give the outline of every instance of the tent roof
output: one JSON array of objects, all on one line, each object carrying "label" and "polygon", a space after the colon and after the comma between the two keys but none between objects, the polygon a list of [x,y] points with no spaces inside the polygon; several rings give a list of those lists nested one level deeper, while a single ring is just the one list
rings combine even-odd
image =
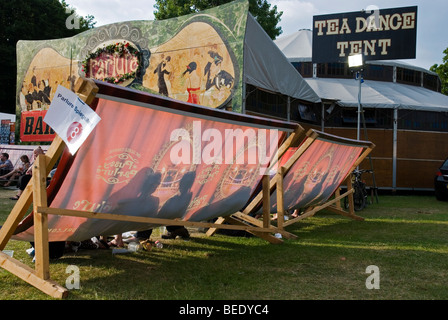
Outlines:
[{"label": "tent roof", "polygon": [[[274,42],[284,54],[290,62],[312,62],[312,31],[308,29],[302,29],[294,33],[280,37],[274,41]],[[371,60],[366,62],[366,64],[395,66],[425,72],[429,74],[438,75],[436,73],[420,67],[414,66],[403,60]]]},{"label": "tent roof", "polygon": [[[436,111],[448,111],[448,97],[440,93],[421,87],[389,82],[366,80],[362,83],[361,96],[361,102],[364,107],[381,108],[391,108],[421,110]],[[321,99],[336,100],[339,105],[349,107],[357,107],[358,101],[358,82],[353,79],[315,78],[305,78],[306,81]],[[302,29],[290,35],[278,38],[275,43],[283,52],[290,62],[312,62],[312,31],[307,29]],[[417,70],[431,74],[435,73],[399,60],[388,61],[367,61],[368,64],[397,66],[409,69]]]},{"label": "tent roof", "polygon": [[[366,80],[362,83],[361,90],[361,102],[364,107],[377,108],[390,108],[433,111],[448,111],[448,96],[442,94],[422,87],[388,82]],[[358,103],[358,98],[359,82],[353,79],[310,78],[306,78],[306,80],[313,90],[323,99],[336,100],[339,105],[347,107],[357,107]]]},{"label": "tent roof", "polygon": [[312,34],[311,30],[306,29],[302,29],[290,35],[280,37],[274,41],[274,42],[289,60],[291,62],[312,62]]},{"label": "tent roof", "polygon": [[266,90],[283,94],[294,98],[316,103],[322,102],[319,97],[297,71],[291,64],[279,48],[275,44],[258,23],[251,14],[248,14],[244,50],[244,82]]}]

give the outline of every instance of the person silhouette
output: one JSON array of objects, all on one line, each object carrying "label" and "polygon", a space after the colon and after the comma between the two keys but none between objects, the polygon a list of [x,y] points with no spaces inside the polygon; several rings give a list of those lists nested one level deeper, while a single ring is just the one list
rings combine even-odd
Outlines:
[{"label": "person silhouette", "polygon": [[[219,216],[224,217],[228,216],[242,209],[249,199],[251,195],[251,187],[243,186],[231,194],[224,198],[210,204],[198,210],[189,217],[188,221],[205,221],[210,220]],[[217,215],[216,213],[220,213]]]},{"label": "person silhouette", "polygon": [[[156,217],[163,219],[169,219],[182,218],[185,214],[192,199],[192,195],[191,188],[194,182],[196,176],[196,172],[191,171],[184,174],[179,183],[179,189],[178,193],[165,202],[165,203],[159,211]],[[183,226],[166,226],[168,233],[162,236],[162,238],[167,239],[174,239],[178,236],[185,238],[189,238],[189,233],[187,229]]]},{"label": "person silhouette", "polygon": [[[101,206],[94,211],[99,212],[138,216],[155,215],[158,209],[159,199],[151,195],[156,190],[161,178],[160,173],[154,173],[153,169],[146,167],[138,171],[136,175],[124,186],[109,196],[102,206]],[[84,234],[88,234],[95,230],[104,238],[103,243],[112,246],[123,247],[122,233],[131,230],[137,224],[130,222],[120,222],[112,220],[96,219],[88,219],[80,225],[72,237],[73,241],[86,240],[80,237]],[[108,243],[105,240],[105,236],[116,235],[114,239]],[[147,201],[146,205],[141,204]]]},{"label": "person silhouette", "polygon": [[[112,214],[116,214],[132,216],[149,217],[156,217],[159,206],[159,198],[153,195],[161,181],[161,173],[157,172],[153,173],[152,168],[147,174],[139,191],[137,197],[119,200],[116,207],[112,212]],[[119,224],[115,224],[103,232],[103,234],[119,234],[125,230],[127,231],[132,230],[137,230],[136,238],[143,238],[148,239],[152,232],[152,229],[143,229],[141,223],[131,222],[120,222]],[[121,243],[120,238],[118,236],[115,240],[119,245]]]}]

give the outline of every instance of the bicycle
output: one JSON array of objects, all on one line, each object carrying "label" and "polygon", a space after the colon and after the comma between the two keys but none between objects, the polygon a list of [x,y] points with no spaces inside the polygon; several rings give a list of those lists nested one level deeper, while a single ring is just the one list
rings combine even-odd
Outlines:
[{"label": "bicycle", "polygon": [[[371,170],[360,169],[356,169],[353,171],[352,184],[354,191],[353,195],[354,205],[354,210],[359,211],[363,210],[367,204],[367,199],[368,195],[365,182],[362,179],[362,173],[371,173]],[[348,197],[344,197],[344,206],[347,210],[349,208],[349,204]]]}]

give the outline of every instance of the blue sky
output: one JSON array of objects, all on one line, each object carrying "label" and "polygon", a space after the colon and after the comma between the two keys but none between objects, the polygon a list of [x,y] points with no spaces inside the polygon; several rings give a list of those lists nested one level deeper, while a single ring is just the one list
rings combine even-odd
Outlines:
[{"label": "blue sky", "polygon": [[[396,0],[371,0],[367,1],[361,0],[311,0],[307,1],[297,0],[267,0],[272,6],[276,5],[278,11],[283,11],[282,21],[280,22],[283,32],[282,37],[291,34],[300,29],[312,29],[313,16],[317,15],[359,11],[373,5],[381,10],[398,7],[418,6],[417,25],[417,42],[416,59],[404,60],[410,64],[428,69],[434,64],[442,64],[443,52],[448,46],[448,18],[448,1],[442,0],[423,1],[419,0],[408,1]],[[154,0],[74,0],[67,0],[68,4],[76,9],[81,16],[89,14],[93,15],[98,26],[118,22],[133,20],[154,20]]]}]

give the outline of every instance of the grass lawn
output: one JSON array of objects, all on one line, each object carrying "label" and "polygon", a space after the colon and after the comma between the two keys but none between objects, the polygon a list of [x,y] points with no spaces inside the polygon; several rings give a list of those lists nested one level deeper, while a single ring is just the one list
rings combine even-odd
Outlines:
[{"label": "grass lawn", "polygon": [[[192,228],[192,240],[163,240],[164,248],[123,255],[112,255],[111,250],[83,250],[68,254],[50,264],[51,279],[64,286],[71,273],[66,273],[67,266],[74,265],[80,269],[80,289],[71,290],[68,299],[85,300],[141,300],[145,299],[166,300],[368,300],[448,300],[448,279],[447,275],[448,255],[448,203],[437,201],[433,195],[419,196],[380,195],[378,203],[371,204],[359,214],[367,219],[361,222],[324,212],[290,226],[287,230],[299,236],[294,240],[287,240],[281,245],[273,245],[255,237],[236,237],[224,235],[208,237]],[[51,298],[8,272],[0,268],[0,300],[30,300]],[[14,257],[28,265],[34,266],[25,250],[30,247],[29,243],[11,240],[5,249],[14,251]],[[0,225],[4,222],[14,203],[8,199],[16,191],[0,190]],[[365,270],[372,265],[376,267],[378,289],[367,289],[366,284],[370,273]],[[153,233],[153,239],[159,237],[157,228]]]}]

